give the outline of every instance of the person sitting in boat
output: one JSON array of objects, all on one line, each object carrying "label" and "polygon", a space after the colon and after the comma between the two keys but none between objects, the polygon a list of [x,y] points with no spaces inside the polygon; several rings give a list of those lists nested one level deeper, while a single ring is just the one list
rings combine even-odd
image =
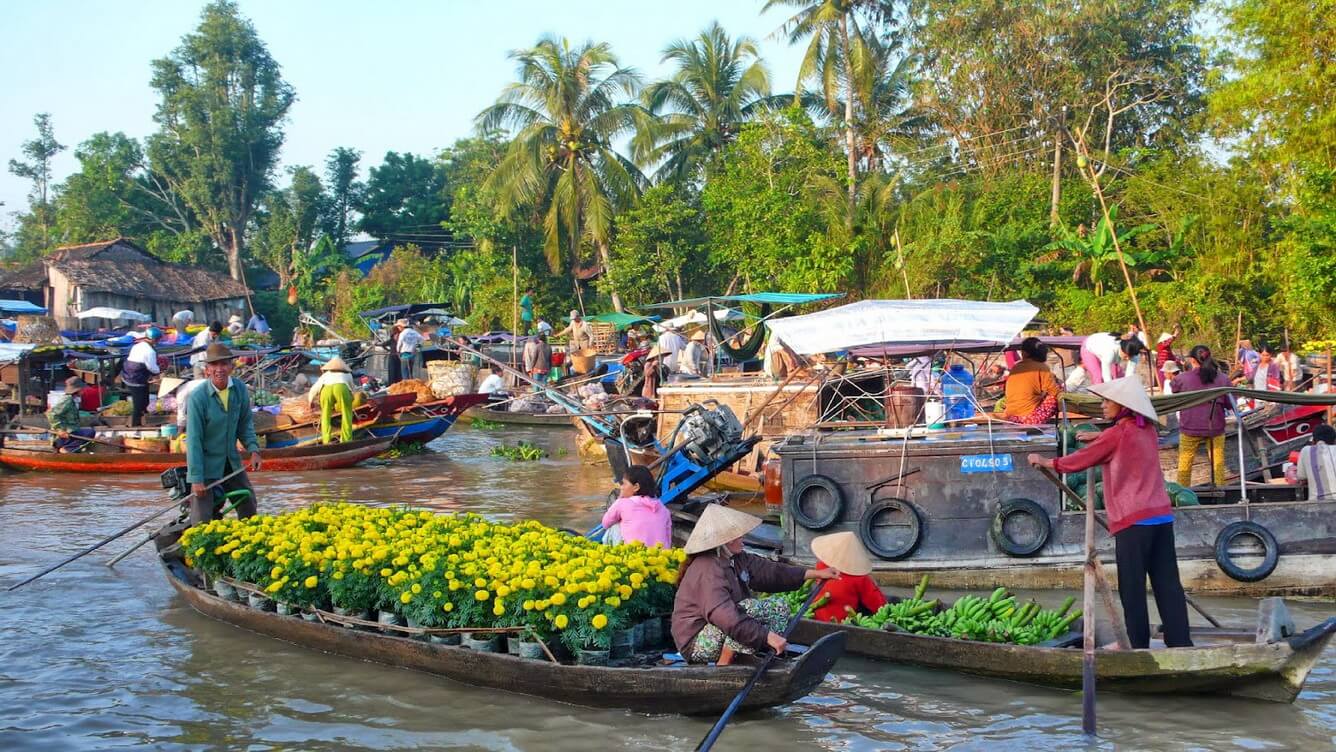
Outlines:
[{"label": "person sitting in boat", "polygon": [[1099,332],[1087,336],[1080,349],[1081,362],[1092,385],[1097,385],[1121,377],[1134,367],[1141,353],[1146,350],[1146,346],[1138,337],[1122,338],[1115,333]]},{"label": "person sitting in boat", "polygon": [[84,448],[88,442],[82,439],[94,438],[95,432],[92,428],[80,427],[79,401],[83,391],[88,385],[78,377],[73,375],[64,382],[64,395],[45,413],[53,439],[53,446],[58,453],[74,453]]},{"label": "person sitting in boat", "polygon": [[503,379],[498,373],[488,370],[487,375],[479,385],[477,389],[478,393],[487,395],[490,397],[501,397],[505,391],[505,387]]},{"label": "person sitting in boat", "polygon": [[1057,413],[1058,399],[1061,389],[1047,363],[1048,347],[1037,337],[1028,337],[1019,345],[1022,359],[1015,364],[1005,382],[1006,418],[1011,421],[1028,425],[1046,424]]},{"label": "person sitting in boat", "polygon": [[1103,464],[1104,494],[1110,534],[1114,535],[1118,588],[1131,648],[1149,648],[1150,631],[1145,589],[1148,574],[1168,647],[1191,647],[1185,594],[1179,577],[1174,540],[1172,507],[1159,466],[1155,410],[1143,386],[1134,375],[1092,386],[1091,391],[1103,398],[1103,416],[1114,424],[1101,432],[1083,432],[1076,437],[1089,445],[1068,455],[1054,459],[1029,454],[1030,464],[1064,473],[1078,472]]},{"label": "person sitting in boat", "polygon": [[649,400],[657,400],[657,390],[663,375],[662,354],[659,347],[655,344],[645,356],[643,371],[644,377],[641,396]]},{"label": "person sitting in boat", "polygon": [[678,358],[677,365],[677,372],[682,376],[688,378],[700,378],[707,357],[705,345],[706,337],[705,331],[701,329],[693,333]]},{"label": "person sitting in boat", "polygon": [[806,580],[831,580],[838,575],[833,569],[810,570],[771,561],[743,551],[743,537],[763,522],[757,517],[716,504],[708,504],[698,520],[685,546],[687,557],[680,569],[671,622],[671,633],[680,653],[691,663],[717,663],[726,644],[733,652],[754,653],[769,649],[782,654],[788,643],[781,634],[790,616],[787,606],[780,599],[754,599],[751,592],[785,592],[797,589]]},{"label": "person sitting in boat", "polygon": [[1300,449],[1297,465],[1297,478],[1306,481],[1308,486],[1308,501],[1327,501],[1336,500],[1336,428],[1324,423],[1317,426],[1312,432],[1312,443]]},{"label": "person sitting in boat", "polygon": [[320,406],[320,416],[321,438],[323,444],[330,444],[332,440],[332,420],[334,412],[337,408],[340,418],[340,443],[347,443],[352,441],[354,421],[353,391],[355,384],[350,369],[341,357],[335,356],[321,367],[322,375],[309,389],[307,395],[308,404],[314,406],[318,397]]},{"label": "person sitting in boat", "polygon": [[606,531],[602,542],[609,544],[639,542],[648,547],[658,545],[664,548],[671,548],[671,515],[658,497],[658,487],[651,471],[645,466],[633,465],[628,467],[621,481],[619,498],[606,510],[601,522]]},{"label": "person sitting in boat", "polygon": [[[207,383],[194,389],[187,398],[187,481],[193,485],[189,521],[194,525],[212,520],[221,509],[223,493],[245,489],[251,493],[236,506],[238,518],[245,518],[256,514],[257,501],[245,470],[260,470],[261,459],[252,417],[250,396],[244,383],[232,377],[235,356],[225,344],[216,342],[209,345],[205,358]],[[237,447],[239,441],[250,453],[249,462],[243,466]],[[205,487],[224,478],[229,478],[214,491],[218,497],[205,492]]]},{"label": "person sitting in boat", "polygon": [[816,603],[825,602],[814,611],[814,619],[829,622],[843,621],[851,613],[871,615],[889,602],[870,575],[872,565],[871,558],[855,533],[847,531],[820,536],[811,541],[812,554],[818,559],[817,570],[829,569],[837,573],[837,577],[822,584]]}]

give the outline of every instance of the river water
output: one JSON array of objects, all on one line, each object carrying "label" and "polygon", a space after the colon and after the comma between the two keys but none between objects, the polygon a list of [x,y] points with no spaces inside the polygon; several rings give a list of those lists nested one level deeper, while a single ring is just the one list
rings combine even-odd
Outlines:
[{"label": "river water", "polygon": [[[690,750],[709,728],[710,720],[587,709],[464,686],[427,675],[316,653],[198,616],[171,593],[147,545],[110,570],[103,563],[143,536],[124,539],[16,592],[0,594],[0,750],[235,749]],[[720,741],[722,749],[939,750],[1124,749],[1131,750],[1336,749],[1336,650],[1329,650],[1293,706],[1213,698],[1099,696],[1100,741],[1087,743],[1080,733],[1080,698],[1076,693],[844,658],[821,689],[797,704],[733,721]],[[440,510],[472,510],[500,519],[530,517],[583,530],[594,523],[610,484],[606,469],[580,465],[569,430],[509,429],[490,433],[460,426],[432,444],[436,452],[383,465],[296,476],[255,475],[262,511],[289,508],[323,500],[416,504]],[[165,500],[156,477],[7,474],[0,470],[0,583],[13,583],[142,517]],[[538,463],[513,463],[488,455],[492,445],[523,438],[547,447],[553,456]],[[1202,598],[1204,606],[1233,623],[1252,623],[1254,601]],[[1295,621],[1305,627],[1335,611],[1330,603],[1293,603]]]}]

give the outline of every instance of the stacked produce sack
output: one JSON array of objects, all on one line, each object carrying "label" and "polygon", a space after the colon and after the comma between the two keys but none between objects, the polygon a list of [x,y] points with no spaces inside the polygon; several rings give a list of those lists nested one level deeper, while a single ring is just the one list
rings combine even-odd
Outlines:
[{"label": "stacked produce sack", "polygon": [[436,399],[442,399],[446,397],[472,393],[474,388],[477,371],[477,367],[471,364],[455,361],[433,361],[428,363],[426,367],[429,377],[429,388]]}]

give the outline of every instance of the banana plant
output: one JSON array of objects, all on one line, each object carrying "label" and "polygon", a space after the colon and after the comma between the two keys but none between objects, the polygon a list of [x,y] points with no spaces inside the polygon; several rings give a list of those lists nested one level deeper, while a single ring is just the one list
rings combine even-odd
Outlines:
[{"label": "banana plant", "polygon": [[1118,251],[1114,241],[1115,231],[1118,245],[1122,247],[1124,260],[1129,269],[1135,268],[1143,262],[1142,255],[1127,248],[1127,242],[1134,238],[1157,228],[1152,224],[1142,224],[1116,233],[1117,209],[1115,205],[1109,209],[1109,219],[1101,218],[1093,232],[1087,232],[1083,225],[1073,232],[1065,227],[1060,228],[1062,237],[1042,247],[1041,251],[1064,251],[1075,256],[1079,260],[1073,271],[1073,284],[1079,284],[1085,277],[1091,284],[1097,297],[1104,293],[1104,273],[1106,268],[1118,263]]}]

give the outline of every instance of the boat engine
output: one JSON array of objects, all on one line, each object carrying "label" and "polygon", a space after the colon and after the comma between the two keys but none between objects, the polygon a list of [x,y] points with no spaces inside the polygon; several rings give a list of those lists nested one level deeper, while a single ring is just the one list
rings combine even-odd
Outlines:
[{"label": "boat engine", "polygon": [[729,406],[713,402],[713,407],[709,409],[697,404],[688,408],[677,430],[677,439],[683,445],[682,454],[697,464],[708,465],[723,455],[731,453],[742,440],[743,427]]}]

